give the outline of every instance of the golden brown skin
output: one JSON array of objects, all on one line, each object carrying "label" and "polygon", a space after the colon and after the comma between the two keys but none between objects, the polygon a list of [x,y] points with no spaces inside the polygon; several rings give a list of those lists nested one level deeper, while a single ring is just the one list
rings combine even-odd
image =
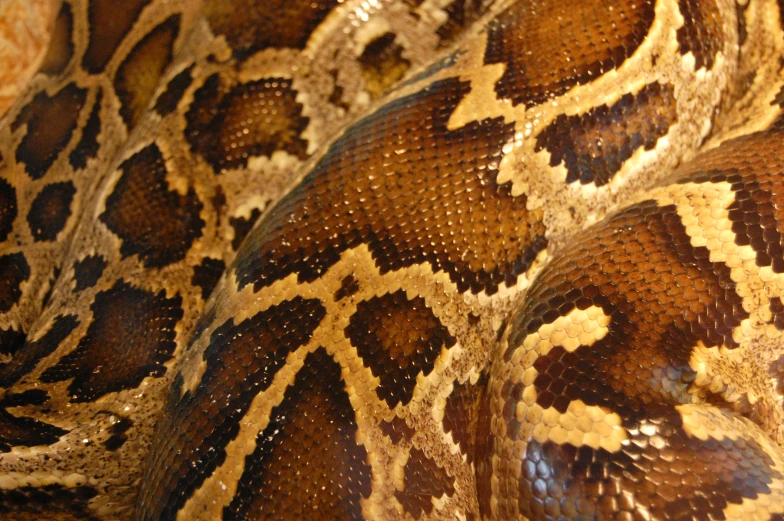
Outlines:
[{"label": "golden brown skin", "polygon": [[532,519],[781,520],[784,516],[784,383],[784,238],[784,156],[779,152],[784,44],[780,7],[775,0],[621,0],[598,2],[425,0],[241,2],[71,0],[63,3],[46,63],[0,127],[0,389],[0,513],[16,519]]}]

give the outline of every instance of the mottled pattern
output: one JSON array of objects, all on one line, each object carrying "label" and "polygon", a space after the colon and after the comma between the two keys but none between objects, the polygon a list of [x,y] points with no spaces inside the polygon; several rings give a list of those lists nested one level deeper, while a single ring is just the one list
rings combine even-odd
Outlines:
[{"label": "mottled pattern", "polygon": [[35,241],[51,241],[56,239],[58,234],[65,226],[67,221],[71,214],[71,206],[76,190],[72,182],[62,182],[48,185],[41,190],[34,200],[31,208],[27,215],[27,221]]},{"label": "mottled pattern", "polygon": [[362,75],[365,82],[365,89],[375,97],[380,95],[397,82],[407,71],[411,63],[402,56],[403,48],[395,42],[395,34],[388,32],[378,37],[369,43],[357,60],[362,68]]},{"label": "mottled pattern", "polygon": [[103,98],[103,91],[98,91],[92,110],[82,130],[82,136],[79,142],[69,155],[69,161],[75,170],[86,168],[88,160],[94,158],[98,152],[100,145],[98,141],[98,137],[101,132],[101,121],[100,117],[101,105]]},{"label": "mottled pattern", "polygon": [[151,0],[91,0],[89,4],[89,19],[91,32],[88,46],[81,61],[86,70],[93,73],[101,72],[109,61],[125,35],[136,21],[142,10]]},{"label": "mottled pattern", "polygon": [[25,136],[16,151],[16,160],[25,164],[28,175],[35,179],[41,178],[48,170],[69,142],[76,127],[80,111],[86,100],[86,91],[72,82],[51,97],[44,92],[40,93],[19,115],[12,124],[12,130],[25,125],[27,129]]},{"label": "mottled pattern", "polygon": [[289,387],[282,403],[271,411],[269,423],[256,439],[256,449],[245,461],[245,469],[232,503],[224,509],[223,519],[227,521],[281,519],[324,520],[362,520],[360,499],[370,496],[371,471],[364,447],[357,444],[354,414],[340,375],[341,368],[321,349],[306,357],[293,385]]},{"label": "mottled pattern", "polygon": [[0,312],[8,312],[17,301],[21,295],[21,285],[30,275],[29,265],[22,253],[14,253],[0,256]]},{"label": "mottled pattern", "polygon": [[[499,118],[470,123],[455,131],[445,129],[449,115],[469,89],[467,84],[454,80],[438,81],[415,96],[394,101],[351,127],[333,144],[310,174],[268,214],[238,255],[235,269],[241,287],[253,282],[255,291],[293,272],[302,281],[313,281],[336,261],[342,251],[365,243],[383,272],[426,262],[435,270],[445,270],[462,291],[494,293],[502,282],[513,283],[546,244],[538,212],[526,210],[526,197],[512,197],[507,187],[495,184],[496,170],[502,156],[501,149],[514,130]],[[413,146],[404,139],[410,132],[420,136]],[[504,222],[515,222],[515,234],[508,234]],[[328,226],[311,215],[328,216]],[[405,215],[417,215],[411,219],[399,219]]]},{"label": "mottled pattern", "polygon": [[431,498],[440,498],[445,495],[450,497],[454,492],[453,481],[448,474],[422,451],[418,449],[412,449],[404,469],[405,482],[403,491],[396,491],[395,496],[402,505],[405,511],[409,513],[414,519],[418,519],[423,512],[430,513],[434,510]]},{"label": "mottled pattern", "polygon": [[[151,464],[147,467],[145,481],[160,483],[160,486],[145,488],[140,499],[147,512],[143,519],[173,520],[177,511],[190,495],[225,458],[224,446],[238,433],[238,423],[250,406],[252,399],[269,385],[276,371],[283,363],[287,355],[306,343],[325,312],[319,302],[298,297],[262,312],[237,324],[229,320],[211,334],[211,348],[203,354],[207,369],[198,387],[180,394],[180,385],[175,385],[167,406],[169,420],[159,427],[160,432],[156,439],[162,445],[153,447]],[[200,462],[197,468],[192,467],[191,460]],[[208,429],[207,424],[215,425]]]},{"label": "mottled pattern", "polygon": [[269,47],[304,49],[312,32],[337,4],[339,0],[269,0],[261,3],[250,0],[228,3],[217,0],[208,0],[205,7],[205,14],[211,28],[216,34],[224,36],[233,50],[235,56],[242,58]]},{"label": "mottled pattern", "polygon": [[549,0],[539,3],[518,2],[489,24],[487,30],[489,39],[485,56],[485,64],[502,63],[506,65],[505,73],[496,85],[496,92],[501,97],[511,99],[513,103],[531,107],[563,93],[574,86],[584,84],[598,78],[603,72],[619,66],[635,52],[646,36],[654,18],[654,2],[647,0],[615,0],[611,2],[592,0],[569,5],[557,0]]},{"label": "mottled pattern", "polygon": [[176,15],[166,20],[146,35],[134,48],[119,67],[116,75],[114,87],[121,102],[120,112],[128,128],[133,128],[144,113],[158,85],[160,77],[171,62],[174,42],[179,30],[180,17]]},{"label": "mottled pattern", "polygon": [[106,211],[100,215],[101,221],[123,241],[120,250],[123,256],[137,255],[149,267],[161,267],[180,260],[184,257],[193,241],[201,236],[204,223],[199,214],[203,207],[192,187],[184,194],[169,188],[166,165],[158,147],[153,144],[143,149],[120,165],[122,175],[106,203]]},{"label": "mottled pattern", "polygon": [[401,291],[380,297],[370,299],[359,304],[346,329],[346,334],[356,348],[363,361],[382,382],[375,392],[393,408],[399,403],[406,405],[411,399],[419,372],[426,376],[431,372],[436,358],[443,348],[451,348],[456,341],[428,307],[422,298],[408,299],[405,293]]},{"label": "mottled pattern", "polygon": [[684,25],[677,31],[677,37],[681,53],[685,55],[690,52],[694,57],[696,68],[712,68],[717,53],[720,49],[720,37],[722,33],[721,20],[715,0],[679,0],[679,8],[685,20]]},{"label": "mottled pattern", "polygon": [[76,348],[41,375],[40,380],[46,382],[71,381],[68,388],[72,400],[76,402],[91,401],[108,393],[137,387],[144,377],[161,377],[167,369],[162,365],[171,357],[174,350],[174,328],[178,320],[182,318],[181,297],[168,298],[163,291],[156,294],[136,288],[121,280],[107,291],[98,293],[91,307],[93,320],[85,336],[81,339]]},{"label": "mottled pattern", "polygon": [[[281,78],[270,78],[233,86],[222,85],[220,75],[213,75],[195,92],[195,99],[186,115],[188,123],[185,133],[195,152],[201,154],[212,166],[217,174],[227,169],[245,166],[250,156],[271,156],[276,151],[280,150],[301,158],[305,157],[307,143],[300,136],[309,120],[301,115],[302,105],[296,101],[297,92],[291,87],[291,81]],[[212,132],[216,128],[220,129],[217,136]]]},{"label": "mottled pattern", "polygon": [[[604,105],[590,110],[585,114],[573,116],[560,115],[537,136],[536,151],[547,150],[550,154],[550,166],[563,165],[567,171],[566,182],[571,183],[579,180],[581,184],[595,183],[598,187],[608,183],[638,149],[651,150],[660,138],[668,133],[671,125],[678,121],[672,86],[655,83],[645,87],[636,94],[626,94],[611,106]],[[624,131],[618,132],[621,125]]]}]

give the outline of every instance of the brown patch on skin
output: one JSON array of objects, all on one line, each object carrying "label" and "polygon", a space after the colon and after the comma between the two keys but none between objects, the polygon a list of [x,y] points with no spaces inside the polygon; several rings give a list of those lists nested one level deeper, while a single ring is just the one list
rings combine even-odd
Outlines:
[{"label": "brown patch on skin", "polygon": [[27,216],[27,220],[32,236],[36,242],[55,240],[60,231],[64,228],[71,213],[71,207],[76,189],[71,181],[46,185],[39,193],[32,204]]},{"label": "brown patch on skin", "polygon": [[296,101],[297,92],[291,86],[291,80],[280,78],[269,78],[237,85],[230,88],[221,85],[219,74],[214,74],[194,93],[194,100],[186,114],[187,126],[185,132],[186,138],[193,147],[218,173],[228,169],[247,166],[248,158],[254,156],[272,156],[273,152],[281,150],[304,160],[307,156],[307,142],[300,137],[308,122],[308,118],[302,116],[302,105]]},{"label": "brown patch on skin", "polygon": [[776,392],[780,395],[784,395],[784,355],[770,365],[768,373],[776,380]]},{"label": "brown patch on skin", "polygon": [[74,265],[74,274],[75,286],[74,291],[79,292],[85,289],[93,287],[100,279],[107,264],[106,260],[99,254],[88,256],[78,261]]},{"label": "brown patch on skin", "polygon": [[675,405],[680,403],[695,375],[689,364],[692,347],[701,341],[706,347],[724,346],[730,350],[737,347],[731,331],[748,317],[726,264],[710,262],[707,248],[693,246],[674,206],[658,207],[654,201],[646,201],[614,214],[592,228],[544,270],[529,291],[526,303],[513,320],[508,349],[503,356],[508,361],[529,334],[535,334],[542,325],[551,323],[575,309],[585,310],[592,306],[600,307],[611,319],[608,334],[588,348],[569,351],[557,345],[533,363],[537,373],[534,383],[537,394],[536,402],[543,408],[553,407],[563,415],[571,401],[580,400],[588,406],[601,406],[618,413],[625,421],[635,422],[641,413],[640,404],[666,403]]},{"label": "brown patch on skin", "polygon": [[11,362],[0,368],[0,386],[7,389],[17,382],[25,375],[34,369],[39,362],[51,354],[59,347],[61,342],[67,338],[80,323],[75,315],[60,315],[55,319],[53,324],[43,336],[34,342],[26,342],[22,348],[15,354]]},{"label": "brown patch on skin", "polygon": [[14,446],[22,446],[29,447],[47,445],[57,442],[59,438],[68,432],[55,426],[26,417],[18,417],[9,413],[4,409],[0,409],[0,453],[9,453]]},{"label": "brown patch on skin", "polygon": [[98,142],[98,137],[101,131],[101,122],[100,113],[103,93],[100,89],[96,95],[96,99],[89,117],[82,131],[82,136],[80,141],[69,155],[69,160],[74,170],[85,169],[88,160],[95,157],[99,150],[100,146]]},{"label": "brown patch on skin", "polygon": [[[26,335],[25,331],[21,330],[18,331],[10,327],[6,330],[0,329],[0,354],[3,358],[8,357],[13,357],[17,351],[21,349],[25,343]],[[2,383],[2,375],[9,363],[2,362],[0,365],[0,386],[4,386]]]},{"label": "brown patch on skin", "polygon": [[654,19],[654,2],[649,0],[619,0],[609,4],[601,0],[592,0],[568,4],[557,0],[547,0],[538,3],[518,2],[489,24],[487,49],[484,60],[486,64],[502,63],[506,65],[505,73],[496,85],[496,91],[501,98],[511,99],[514,105],[522,103],[529,108],[566,92],[574,86],[587,83],[599,77],[603,72],[617,67],[633,54],[645,38]]},{"label": "brown patch on skin", "polygon": [[409,301],[403,290],[360,302],[345,331],[346,335],[356,349],[363,362],[381,382],[375,392],[393,409],[397,404],[407,405],[412,398],[417,376],[420,372],[425,376],[429,375],[441,350],[451,348],[456,342],[420,296]]},{"label": "brown patch on skin", "polygon": [[0,313],[8,312],[21,296],[21,289],[20,285],[30,277],[30,269],[23,253],[14,253],[0,256]]},{"label": "brown patch on skin", "polygon": [[336,302],[345,298],[353,295],[357,293],[360,289],[360,284],[353,275],[347,275],[341,282],[341,287],[336,291],[334,295],[334,299]]},{"label": "brown patch on skin", "polygon": [[379,425],[381,432],[388,437],[394,444],[398,444],[402,441],[410,441],[416,433],[416,430],[408,426],[405,420],[397,416],[393,416],[391,420],[387,421],[382,421]]},{"label": "brown patch on skin", "polygon": [[254,208],[251,213],[249,218],[239,217],[233,217],[229,218],[229,222],[234,231],[234,237],[232,241],[232,247],[235,251],[238,250],[243,241],[261,215],[261,210]]},{"label": "brown patch on skin", "polygon": [[52,96],[48,96],[46,92],[40,92],[12,123],[12,131],[23,125],[27,124],[27,132],[16,151],[16,160],[25,164],[28,175],[34,179],[40,179],[46,173],[62,150],[67,146],[77,125],[77,119],[86,99],[87,91],[71,83]]},{"label": "brown patch on skin", "polygon": [[170,359],[176,346],[174,327],[183,315],[181,296],[167,298],[164,290],[156,294],[136,288],[120,280],[110,290],[99,292],[90,308],[93,314],[92,322],[76,348],[41,374],[40,381],[48,383],[72,380],[68,388],[72,402],[88,402],[112,392],[135,388],[145,377],[160,377],[167,371],[163,364]]},{"label": "brown patch on skin", "polygon": [[483,390],[487,384],[487,378],[484,374],[476,384],[454,382],[454,389],[447,399],[443,420],[444,433],[450,433],[455,443],[459,444],[462,453],[466,455],[468,463],[473,462],[476,438],[475,439],[482,400]]},{"label": "brown patch on skin", "polygon": [[133,426],[133,422],[127,418],[119,417],[116,422],[112,424],[108,431],[111,435],[104,443],[105,448],[110,452],[118,449],[124,445],[128,438],[127,435],[127,431]]},{"label": "brown patch on skin", "polygon": [[447,6],[445,10],[448,16],[447,21],[441,26],[436,31],[440,39],[439,47],[447,47],[467,27],[476,19],[487,11],[488,4],[469,0],[455,0]]},{"label": "brown patch on skin", "polygon": [[172,78],[167,85],[166,88],[157,99],[153,109],[164,117],[176,110],[178,104],[187,89],[191,84],[193,80],[192,76],[193,66],[190,66]]},{"label": "brown patch on skin", "polygon": [[404,469],[405,482],[403,491],[395,491],[395,497],[400,502],[404,509],[408,513],[415,519],[419,519],[422,513],[431,514],[434,506],[431,498],[439,498],[445,495],[451,497],[454,493],[454,479],[449,476],[444,469],[438,466],[436,462],[426,456],[421,450],[414,448],[410,452],[409,458]]},{"label": "brown patch on skin", "polygon": [[312,282],[337,261],[344,250],[367,244],[381,273],[427,262],[434,271],[444,270],[461,291],[495,293],[502,282],[513,283],[547,244],[540,212],[526,210],[526,196],[511,197],[509,184],[500,186],[495,182],[503,146],[514,136],[514,127],[499,118],[473,122],[451,132],[445,127],[452,112],[470,88],[469,84],[452,79],[436,82],[417,94],[393,101],[349,128],[329,149],[306,178],[274,207],[248,236],[236,259],[235,268],[240,288],[253,282],[254,292],[296,272],[300,282]]},{"label": "brown patch on skin", "polygon": [[[189,390],[180,396],[181,376],[177,376],[153,442],[142,483],[136,516],[140,520],[174,520],[177,512],[192,494],[225,459],[225,446],[238,434],[240,421],[247,412],[255,396],[266,389],[289,354],[309,341],[314,330],[325,316],[325,310],[318,300],[307,300],[297,297],[258,313],[236,325],[231,318],[212,332],[209,346],[203,354],[206,370],[194,393]],[[210,320],[209,312],[201,321]],[[203,327],[200,322],[195,329]]]},{"label": "brown patch on skin", "polygon": [[638,512],[648,512],[651,519],[709,521],[723,518],[727,506],[770,493],[769,483],[782,477],[773,467],[774,463],[754,440],[724,438],[720,441],[711,438],[706,441],[688,437],[680,427],[680,414],[671,410],[653,413],[652,418],[630,432],[631,439],[617,454],[585,446],[578,448],[568,444],[529,442],[521,467],[519,507],[521,514],[531,519],[552,519],[575,518],[578,511],[585,519],[633,519]]},{"label": "brown patch on skin", "polygon": [[714,0],[679,0],[679,8],[684,20],[683,26],[677,30],[676,34],[681,54],[685,55],[690,52],[695,56],[695,69],[706,68],[711,70],[717,53],[721,51],[722,47],[721,43],[724,38],[720,13]]},{"label": "brown patch on skin", "polygon": [[99,521],[99,518],[94,515],[88,505],[89,500],[99,494],[94,488],[87,486],[82,486],[70,488],[60,485],[47,485],[40,487],[19,488],[12,490],[0,490],[0,513],[5,521],[33,521],[41,520],[72,521]]},{"label": "brown patch on skin", "polygon": [[137,254],[147,268],[158,268],[182,260],[195,240],[201,236],[204,223],[200,216],[202,205],[192,187],[185,195],[169,189],[166,179],[167,170],[161,152],[155,144],[151,144],[122,163],[119,168],[123,173],[105,204],[106,210],[98,218],[123,241],[120,251],[124,258]]},{"label": "brown patch on skin", "polygon": [[82,61],[84,68],[91,73],[98,73],[102,71],[127,33],[136,21],[143,8],[148,4],[150,0],[90,0],[88,15],[90,32],[88,45]]},{"label": "brown patch on skin", "polygon": [[736,234],[735,243],[742,246],[750,246],[756,253],[756,264],[761,267],[768,266],[776,273],[784,273],[784,237],[780,223],[784,223],[784,192],[781,188],[780,173],[775,176],[759,176],[757,180],[742,182],[736,178],[732,188],[735,194],[734,200],[729,207],[729,218],[732,223],[732,231]]},{"label": "brown patch on skin", "polygon": [[0,406],[7,408],[32,405],[39,406],[45,403],[49,398],[49,393],[41,389],[31,389],[19,393],[15,393],[10,390],[6,390],[6,394],[0,402]]},{"label": "brown patch on skin", "polygon": [[294,382],[287,390],[282,402],[272,410],[269,425],[256,437],[256,450],[245,459],[244,471],[231,504],[222,511],[224,521],[298,519],[309,521],[363,520],[360,498],[369,498],[371,490],[371,471],[365,447],[357,443],[357,429],[355,415],[341,376],[341,368],[322,348],[308,355]]},{"label": "brown patch on skin", "polygon": [[263,2],[252,0],[240,0],[230,3],[214,0],[205,3],[203,12],[213,32],[219,36],[224,36],[232,49],[235,57],[243,59],[266,48],[291,48],[303,50],[312,32],[340,2],[336,0],[267,0]]},{"label": "brown patch on skin", "polygon": [[219,259],[206,258],[202,259],[200,264],[194,267],[194,272],[191,281],[192,284],[200,288],[202,299],[206,301],[226,268],[225,263]]},{"label": "brown patch on skin", "polygon": [[480,519],[485,519],[491,517],[492,513],[491,507],[492,503],[492,484],[493,472],[492,457],[494,453],[494,436],[491,429],[493,417],[491,406],[490,393],[484,393],[479,412],[475,438],[475,451],[474,460],[476,485]]},{"label": "brown patch on skin", "polygon": [[677,122],[676,103],[671,86],[654,83],[644,87],[636,96],[630,93],[623,96],[612,106],[604,105],[590,110],[585,114],[572,116],[560,115],[537,136],[535,151],[547,150],[550,154],[550,167],[564,163],[567,170],[566,183],[578,181],[582,184],[594,183],[597,187],[608,183],[638,148],[642,147],[646,150],[652,150],[660,137],[667,134],[671,125]]},{"label": "brown patch on skin", "polygon": [[174,43],[179,31],[180,15],[173,15],[152,30],[135,46],[119,67],[114,82],[116,92],[121,102],[120,113],[126,125],[130,129],[134,128],[144,113],[157,87],[162,74],[171,62]]},{"label": "brown patch on skin", "polygon": [[769,308],[772,315],[771,324],[772,322],[778,331],[784,330],[784,304],[780,297],[775,297],[770,299]]},{"label": "brown patch on skin", "polygon": [[5,241],[13,230],[13,225],[18,213],[16,192],[15,188],[2,178],[0,178],[0,242]]},{"label": "brown patch on skin", "polygon": [[70,4],[64,2],[54,26],[48,50],[41,66],[40,71],[49,75],[56,75],[62,72],[70,61],[74,51],[73,36],[73,17]]},{"label": "brown patch on skin", "polygon": [[373,97],[379,97],[400,79],[408,70],[411,65],[409,61],[402,56],[403,48],[395,42],[395,34],[388,32],[370,42],[359,57],[358,62],[361,67],[361,72],[366,91]]}]

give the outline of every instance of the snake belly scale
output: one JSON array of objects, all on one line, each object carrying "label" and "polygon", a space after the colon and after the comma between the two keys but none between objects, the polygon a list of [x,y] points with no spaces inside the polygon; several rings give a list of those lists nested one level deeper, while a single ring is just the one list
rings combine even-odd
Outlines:
[{"label": "snake belly scale", "polygon": [[0,123],[0,518],[12,520],[561,520],[691,520],[784,521],[784,5],[780,0],[264,0],[64,0],[52,3],[51,45]]}]

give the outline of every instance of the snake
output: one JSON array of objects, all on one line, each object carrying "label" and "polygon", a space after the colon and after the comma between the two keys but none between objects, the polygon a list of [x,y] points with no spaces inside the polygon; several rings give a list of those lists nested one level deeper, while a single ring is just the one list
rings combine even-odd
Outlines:
[{"label": "snake", "polygon": [[0,123],[0,518],[12,520],[461,520],[691,520],[784,521],[784,1],[764,0],[64,0],[37,3],[43,33],[24,29],[11,14],[2,15],[3,34],[18,34],[30,66],[8,80],[11,101]]}]

